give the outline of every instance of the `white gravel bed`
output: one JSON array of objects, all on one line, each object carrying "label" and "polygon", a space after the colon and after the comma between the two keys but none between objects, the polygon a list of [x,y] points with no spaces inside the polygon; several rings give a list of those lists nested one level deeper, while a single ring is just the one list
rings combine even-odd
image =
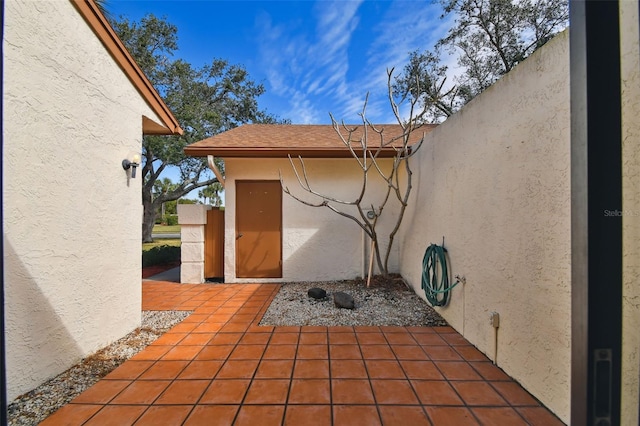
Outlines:
[{"label": "white gravel bed", "polygon": [[90,387],[121,364],[142,350],[175,325],[185,319],[192,312],[188,311],[142,311],[142,326],[115,342],[83,360],[66,371],[51,379],[29,392],[19,397],[8,406],[8,421],[11,426],[27,426],[36,425],[58,409],[73,399],[82,392]]},{"label": "white gravel bed", "polygon": [[[360,280],[314,283],[284,283],[259,324],[262,325],[283,326],[288,325],[303,326],[307,325],[322,326],[443,326],[448,325],[434,309],[405,285],[400,277],[382,282],[373,282],[368,289],[365,282]],[[355,310],[337,308],[334,304],[332,294],[339,291],[350,294],[355,300]],[[306,294],[311,287],[320,287],[328,293],[325,299],[316,300]]]}]

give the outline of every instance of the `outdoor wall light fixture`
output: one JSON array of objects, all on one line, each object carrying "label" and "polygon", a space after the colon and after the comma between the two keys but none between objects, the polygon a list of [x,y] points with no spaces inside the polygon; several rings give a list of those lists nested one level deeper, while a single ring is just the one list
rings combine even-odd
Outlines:
[{"label": "outdoor wall light fixture", "polygon": [[124,170],[129,170],[131,167],[131,178],[135,178],[136,174],[136,168],[140,165],[141,157],[140,153],[135,152],[131,152],[122,162],[122,166]]}]

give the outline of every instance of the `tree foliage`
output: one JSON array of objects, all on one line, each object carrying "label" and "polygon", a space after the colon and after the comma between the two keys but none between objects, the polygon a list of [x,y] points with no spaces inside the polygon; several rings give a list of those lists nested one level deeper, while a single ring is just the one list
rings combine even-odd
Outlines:
[{"label": "tree foliage", "polygon": [[[142,175],[143,181],[142,196],[144,209],[143,230],[143,242],[151,241],[151,233],[157,208],[164,202],[175,200],[198,188],[207,187],[217,182],[208,169],[206,159],[185,156],[183,149],[187,145],[249,122],[278,122],[277,118],[258,109],[257,98],[265,92],[263,85],[255,83],[242,66],[229,64],[225,59],[215,59],[201,67],[195,67],[181,59],[173,59],[173,54],[178,48],[178,27],[149,13],[138,22],[132,22],[125,18],[112,22],[114,28],[125,45],[176,117],[184,131],[182,136],[144,136],[142,150]],[[178,168],[180,179],[169,191],[153,192],[157,182],[168,167]],[[216,158],[217,165],[223,173],[224,164]]]},{"label": "tree foliage", "polygon": [[[395,96],[417,98],[429,111],[428,117],[434,121],[448,117],[465,103],[483,91],[553,37],[559,31],[566,27],[568,20],[568,1],[562,0],[440,0],[444,11],[442,18],[453,16],[454,22],[444,38],[438,41],[433,50],[410,52],[409,62],[394,83]],[[457,56],[457,63],[463,71],[451,87],[446,85],[447,66],[442,63],[441,55],[444,51]]]}]

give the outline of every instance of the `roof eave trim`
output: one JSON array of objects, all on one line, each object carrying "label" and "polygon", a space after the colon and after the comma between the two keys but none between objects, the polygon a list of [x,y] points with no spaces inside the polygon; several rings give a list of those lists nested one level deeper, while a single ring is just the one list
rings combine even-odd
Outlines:
[{"label": "roof eave trim", "polygon": [[[253,148],[249,149],[243,148],[206,148],[190,147],[186,146],[184,150],[185,154],[194,157],[204,157],[208,155],[213,155],[220,158],[287,158],[289,155],[293,157],[301,156],[307,158],[352,158],[351,152],[346,149],[278,149],[270,148]],[[396,150],[391,148],[383,149],[378,155],[379,158],[389,158],[393,157],[397,154]],[[362,150],[354,150],[358,156],[362,156]]]},{"label": "roof eave trim", "polygon": [[[70,0],[80,14],[103,44],[110,54],[154,112],[160,119],[166,128],[166,134],[173,135],[182,135],[183,131],[175,117],[128,51],[96,4],[93,0]],[[161,134],[156,127],[150,134]],[[143,133],[147,134],[145,130],[143,125]]]}]

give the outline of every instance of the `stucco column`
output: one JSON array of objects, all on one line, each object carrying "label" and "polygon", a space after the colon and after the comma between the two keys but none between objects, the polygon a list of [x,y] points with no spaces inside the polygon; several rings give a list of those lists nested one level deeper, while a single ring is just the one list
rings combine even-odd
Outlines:
[{"label": "stucco column", "polygon": [[212,208],[209,206],[194,204],[178,204],[177,208],[178,212],[178,221],[181,226],[181,272],[180,283],[204,283],[205,234],[205,227],[207,219],[207,210]]}]

